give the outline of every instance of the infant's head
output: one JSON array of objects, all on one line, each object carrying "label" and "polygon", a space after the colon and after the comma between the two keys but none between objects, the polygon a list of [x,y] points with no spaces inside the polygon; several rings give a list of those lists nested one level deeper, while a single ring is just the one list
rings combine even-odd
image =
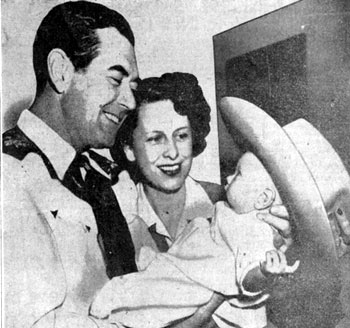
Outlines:
[{"label": "infant's head", "polygon": [[236,167],[235,173],[227,178],[227,183],[226,191],[227,199],[231,207],[239,214],[247,213],[253,210],[260,210],[268,208],[272,205],[282,204],[282,201],[274,184],[269,174],[260,161],[252,152],[246,152],[239,160]]}]

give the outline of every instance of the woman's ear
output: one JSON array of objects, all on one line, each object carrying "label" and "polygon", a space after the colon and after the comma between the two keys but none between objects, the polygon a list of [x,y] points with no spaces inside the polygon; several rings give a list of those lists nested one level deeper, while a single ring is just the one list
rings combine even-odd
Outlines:
[{"label": "woman's ear", "polygon": [[266,187],[258,196],[254,204],[255,209],[258,210],[262,210],[267,208],[271,206],[275,200],[276,194],[275,190]]},{"label": "woman's ear", "polygon": [[128,161],[133,162],[136,160],[135,155],[133,150],[129,145],[125,145],[123,149],[124,149],[124,151],[125,155],[128,160]]},{"label": "woman's ear", "polygon": [[64,51],[60,49],[56,48],[51,50],[47,58],[48,72],[53,86],[57,93],[61,94],[66,91],[70,84],[74,73],[74,67],[72,63]]}]

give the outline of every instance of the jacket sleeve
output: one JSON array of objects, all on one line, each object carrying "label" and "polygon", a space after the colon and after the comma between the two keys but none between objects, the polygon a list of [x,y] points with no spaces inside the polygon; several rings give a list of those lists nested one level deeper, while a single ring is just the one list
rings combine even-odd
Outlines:
[{"label": "jacket sleeve", "polygon": [[3,259],[4,271],[4,285],[5,321],[7,327],[31,327],[44,316],[48,314],[63,303],[66,291],[66,284],[63,270],[51,230],[45,218],[32,201],[30,195],[26,190],[26,185],[28,178],[18,162],[11,159],[4,159],[4,179],[3,184],[5,192],[3,202],[3,227],[4,255]]}]

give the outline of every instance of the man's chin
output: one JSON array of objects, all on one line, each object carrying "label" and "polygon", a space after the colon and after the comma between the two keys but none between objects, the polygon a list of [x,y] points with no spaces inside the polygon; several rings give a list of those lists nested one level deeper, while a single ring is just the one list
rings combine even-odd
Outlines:
[{"label": "man's chin", "polygon": [[91,148],[100,149],[109,148],[113,147],[113,146],[115,142],[115,138],[103,138],[103,139],[96,141],[91,146]]}]

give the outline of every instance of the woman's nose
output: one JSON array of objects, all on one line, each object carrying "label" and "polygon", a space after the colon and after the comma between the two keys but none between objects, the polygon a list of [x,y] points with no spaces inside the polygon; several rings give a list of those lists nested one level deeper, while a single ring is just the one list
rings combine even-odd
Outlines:
[{"label": "woman's nose", "polygon": [[167,142],[166,147],[164,154],[164,156],[169,158],[171,159],[175,159],[178,155],[178,149],[175,141],[173,140],[171,140]]}]

